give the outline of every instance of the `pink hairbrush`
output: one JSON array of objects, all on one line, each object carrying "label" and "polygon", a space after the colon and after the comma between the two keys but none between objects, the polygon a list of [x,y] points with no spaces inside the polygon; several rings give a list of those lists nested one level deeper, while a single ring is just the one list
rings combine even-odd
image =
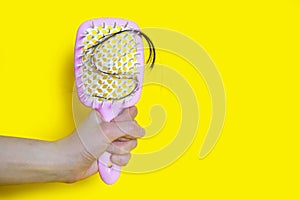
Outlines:
[{"label": "pink hairbrush", "polygon": [[[78,29],[75,48],[75,73],[76,85],[78,96],[81,102],[86,106],[97,110],[105,121],[109,122],[119,114],[122,110],[135,104],[140,98],[144,72],[144,50],[142,37],[145,38],[149,46],[149,57],[147,61],[152,69],[155,59],[155,50],[152,42],[145,34],[141,32],[138,26],[134,23],[128,20],[111,18],[101,18],[90,20],[83,23]],[[110,153],[104,152],[98,160],[99,172],[103,181],[108,184],[112,184],[119,178],[121,167],[110,162]]]}]

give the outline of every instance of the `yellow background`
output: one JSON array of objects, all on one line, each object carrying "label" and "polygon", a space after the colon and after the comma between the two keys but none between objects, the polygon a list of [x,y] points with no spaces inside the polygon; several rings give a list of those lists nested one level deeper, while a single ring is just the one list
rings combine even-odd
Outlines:
[{"label": "yellow background", "polygon": [[[197,156],[210,120],[206,117],[202,117],[204,122],[191,146],[180,159],[171,165],[153,173],[135,175],[124,173],[118,183],[112,186],[107,186],[102,183],[97,175],[75,184],[52,183],[0,187],[0,199],[161,199],[299,199],[299,152],[299,74],[299,51],[300,41],[299,36],[300,4],[297,0],[277,1],[160,1],[94,1],[30,1],[9,1],[1,2],[0,9],[1,23],[0,42],[0,134],[49,140],[57,139],[69,134],[75,128],[72,116],[73,58],[73,49],[77,28],[85,20],[98,17],[120,17],[133,20],[141,27],[160,27],[172,29],[188,35],[204,47],[216,64],[224,82],[227,99],[227,115],[222,136],[213,151],[203,161]],[[200,106],[203,116],[209,115],[209,97],[203,83],[197,85],[198,77],[194,77],[183,70],[183,74],[198,92],[197,97],[204,96]],[[151,146],[148,141],[142,141],[136,151],[146,152],[164,146],[171,138],[166,130],[163,136],[157,135],[160,139],[152,138],[156,146]],[[140,112],[138,118],[140,123],[145,125],[149,122],[146,106],[149,99],[142,97],[142,101],[138,105]],[[166,108],[169,116],[177,115],[179,110]],[[158,58],[168,63],[168,56],[161,54]],[[179,65],[174,63],[174,68],[181,69]],[[176,117],[169,119],[177,123]],[[142,95],[149,95],[149,90]]]}]

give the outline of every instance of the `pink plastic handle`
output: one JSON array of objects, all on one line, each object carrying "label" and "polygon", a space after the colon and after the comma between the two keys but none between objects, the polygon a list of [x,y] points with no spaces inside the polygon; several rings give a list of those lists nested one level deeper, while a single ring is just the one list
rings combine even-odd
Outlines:
[{"label": "pink plastic handle", "polygon": [[115,183],[118,179],[120,175],[121,167],[112,163],[110,160],[111,154],[107,152],[104,152],[100,157],[98,160],[98,165],[99,173],[102,179],[105,183],[110,185]]},{"label": "pink plastic handle", "polygon": [[[119,179],[121,170],[121,167],[117,165],[112,163],[110,159],[111,155],[110,153],[106,152],[104,152],[98,159],[98,166],[99,174],[102,179],[105,183],[109,185],[113,184]],[[104,121],[109,122],[117,116],[118,116],[118,114],[122,112],[123,108],[121,107],[117,107],[113,110],[108,111],[104,112],[101,112],[101,109],[96,109],[101,115]]]}]

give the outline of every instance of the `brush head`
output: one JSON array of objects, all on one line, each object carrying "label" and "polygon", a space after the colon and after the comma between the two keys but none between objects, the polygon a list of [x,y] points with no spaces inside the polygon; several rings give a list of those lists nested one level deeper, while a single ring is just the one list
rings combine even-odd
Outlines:
[{"label": "brush head", "polygon": [[99,111],[105,121],[109,121],[119,114],[120,111],[135,104],[140,97],[144,71],[144,50],[141,36],[138,33],[139,28],[136,24],[128,20],[109,18],[102,18],[84,22],[79,28],[77,34],[75,50],[75,73],[77,93],[81,102],[86,106],[90,107]]}]

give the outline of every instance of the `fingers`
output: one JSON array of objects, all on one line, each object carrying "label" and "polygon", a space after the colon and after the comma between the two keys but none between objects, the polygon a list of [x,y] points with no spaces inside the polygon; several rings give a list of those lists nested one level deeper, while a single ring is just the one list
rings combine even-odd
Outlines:
[{"label": "fingers", "polygon": [[122,155],[130,153],[130,151],[132,151],[135,147],[136,149],[137,144],[137,140],[130,140],[126,142],[121,142],[117,141],[113,142],[107,149],[107,153],[108,152],[112,154],[115,154]]},{"label": "fingers", "polygon": [[105,150],[111,154],[111,162],[120,166],[124,166],[128,163],[131,156],[130,151],[134,149],[137,145],[137,138],[142,138],[145,134],[145,130],[137,124],[137,123],[134,119],[137,114],[137,108],[134,106],[126,109],[110,122],[101,122],[100,126],[104,134],[111,143],[109,147]]},{"label": "fingers", "polygon": [[136,121],[121,121],[117,122],[103,122],[101,123],[100,127],[107,138],[112,142],[117,139],[123,137],[130,139],[140,138],[144,136],[145,134],[145,130],[141,127],[138,125]]},{"label": "fingers", "polygon": [[117,165],[122,166],[128,165],[126,164],[129,162],[131,155],[132,154],[128,154],[120,155],[112,154],[110,159],[111,159],[112,162]]},{"label": "fingers", "polygon": [[137,145],[137,140],[129,140],[131,141],[123,142],[115,141],[108,147],[107,151],[111,153],[112,154],[110,159],[112,163],[116,164],[120,166],[124,166],[127,165],[131,157],[130,151],[134,149]]},{"label": "fingers", "polygon": [[127,108],[122,111],[122,113],[117,116],[113,121],[117,122],[118,121],[128,121],[132,120],[136,117],[137,113],[137,109],[134,105],[133,107]]}]

